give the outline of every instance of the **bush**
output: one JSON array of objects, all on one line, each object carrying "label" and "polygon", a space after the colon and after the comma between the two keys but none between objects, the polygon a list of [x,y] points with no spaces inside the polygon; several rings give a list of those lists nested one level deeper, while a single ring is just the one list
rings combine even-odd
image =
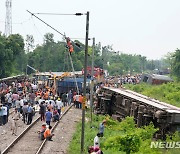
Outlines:
[{"label": "bush", "polygon": [[108,138],[105,142],[104,145],[106,149],[109,149],[117,151],[123,151],[127,153],[128,154],[132,152],[136,152],[139,151],[140,143],[140,137],[138,135],[134,134],[127,134],[123,136],[117,136]]},{"label": "bush", "polygon": [[147,126],[145,126],[141,128],[135,128],[137,129],[137,133],[143,141],[150,139],[152,139],[152,138],[156,131],[157,133],[158,129],[155,129],[153,123],[152,122]]},{"label": "bush", "polygon": [[123,131],[121,132],[126,133],[133,131],[135,128],[135,124],[133,118],[134,117],[127,117],[123,120],[122,119],[122,123],[121,121],[117,126],[114,127],[115,130]]},{"label": "bush", "polygon": [[[160,154],[164,152],[164,151],[168,153],[169,154],[172,152],[178,153],[180,151],[172,149],[168,150],[155,148],[150,147],[153,136],[153,134],[158,130],[154,128],[154,127],[152,123],[150,123],[150,125],[142,127],[143,128],[137,128],[134,122],[133,117],[127,117],[121,122],[116,121],[114,120],[110,117],[109,116],[93,115],[93,127],[91,128],[90,122],[88,119],[85,125],[85,153],[87,153],[87,147],[92,146],[93,146],[93,141],[98,131],[99,125],[106,118],[107,122],[105,126],[104,137],[100,138],[100,147],[103,152],[109,154],[123,154],[127,153],[146,154]],[[79,122],[78,126],[77,124],[76,132],[73,136],[73,138],[70,144],[68,151],[69,154],[75,154],[80,153],[81,126],[81,122]],[[176,132],[175,134],[171,136],[167,136],[167,142],[168,140],[179,141],[180,139],[180,135]],[[86,117],[90,117],[88,113]]]}]

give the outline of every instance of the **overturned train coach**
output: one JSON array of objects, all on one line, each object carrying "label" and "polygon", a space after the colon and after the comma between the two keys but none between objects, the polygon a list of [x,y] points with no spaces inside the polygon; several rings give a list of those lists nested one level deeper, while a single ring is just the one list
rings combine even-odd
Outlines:
[{"label": "overturned train coach", "polygon": [[165,134],[170,133],[172,133],[176,131],[180,131],[180,108],[174,106],[166,103],[155,100],[143,95],[134,92],[129,90],[106,87],[103,87],[100,91],[98,95],[98,102],[96,108],[97,113],[102,114],[109,114],[113,118],[119,121],[123,119],[127,116],[133,116],[136,124],[139,127],[146,125],[147,125],[151,122],[153,122],[154,126],[160,130],[155,134],[156,139],[157,138],[165,138]]}]

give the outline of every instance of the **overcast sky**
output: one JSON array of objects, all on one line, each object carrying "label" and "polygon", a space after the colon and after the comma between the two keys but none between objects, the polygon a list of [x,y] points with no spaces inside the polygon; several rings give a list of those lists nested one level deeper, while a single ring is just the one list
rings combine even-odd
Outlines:
[{"label": "overcast sky", "polygon": [[[73,13],[80,12],[84,13],[90,11],[90,25],[89,37],[95,37],[97,42],[101,42],[103,46],[108,45],[113,45],[114,50],[132,54],[140,54],[147,57],[149,59],[159,59],[164,55],[175,50],[176,48],[180,48],[180,0],[108,0],[12,0],[12,11],[13,33],[19,33],[24,36],[30,34],[34,36],[36,45],[42,43],[44,33],[51,32],[55,35],[55,40],[61,40],[62,36],[58,34],[29,14],[26,10],[39,13]],[[72,38],[85,38],[85,30],[86,16],[77,17],[75,16],[59,16],[37,15],[41,18],[61,32]],[[5,25],[4,21],[5,21],[6,10],[5,5],[5,0],[0,0],[0,29],[4,34]],[[91,45],[92,41],[89,41],[89,45]],[[80,41],[84,43],[84,39]]]}]

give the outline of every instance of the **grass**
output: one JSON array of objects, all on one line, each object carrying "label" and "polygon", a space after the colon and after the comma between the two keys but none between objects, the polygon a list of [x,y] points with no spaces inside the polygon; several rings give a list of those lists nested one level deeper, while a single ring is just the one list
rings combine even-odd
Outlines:
[{"label": "grass", "polygon": [[[120,122],[112,120],[111,118],[107,116],[98,115],[93,115],[93,119],[92,128],[90,127],[89,114],[86,113],[85,132],[84,150],[86,154],[88,153],[88,148],[89,146],[93,146],[94,137],[95,137],[98,131],[99,125],[104,119],[107,119],[107,124],[105,128],[104,137],[100,138],[100,147],[104,154],[125,154],[127,153],[123,151],[124,146],[122,142],[121,142],[124,138],[125,136],[125,144],[127,141],[127,137],[130,136],[135,136],[140,140],[136,140],[133,144],[133,147],[135,143],[137,148],[138,149],[135,149],[134,153],[139,154],[159,154],[163,153],[167,154],[176,153],[180,153],[180,149],[161,150],[163,149],[151,149],[150,147],[153,135],[156,130],[153,126],[154,125],[147,126],[143,128],[136,128],[136,125],[135,125],[132,117],[127,117],[124,121]],[[68,149],[68,154],[78,154],[80,153],[81,143],[80,144],[81,138],[81,123],[80,121],[77,125],[75,134],[74,134],[71,142]],[[176,138],[180,139],[180,137],[175,136],[177,137]],[[133,137],[133,139],[130,143],[135,139]]]},{"label": "grass", "polygon": [[157,99],[164,102],[171,104],[175,106],[180,107],[180,82],[168,82],[170,83],[160,85],[156,85],[144,84],[145,83],[141,84],[133,85],[128,84],[124,85],[126,88],[142,94],[152,98]]},{"label": "grass", "polygon": [[[99,124],[99,122],[103,120],[106,117],[102,116],[93,116],[93,121],[92,125],[93,123],[92,129],[91,127],[89,119],[89,115],[88,115],[85,122],[85,141],[84,148],[85,146],[84,152],[85,150],[86,154],[89,146],[93,146],[94,138],[98,132]],[[68,150],[68,153],[71,154],[76,154],[80,153],[81,143],[80,144],[81,138],[81,122],[79,122],[76,127],[76,131],[77,130],[75,134],[74,134]],[[102,138],[101,141],[102,143],[105,138]]]}]

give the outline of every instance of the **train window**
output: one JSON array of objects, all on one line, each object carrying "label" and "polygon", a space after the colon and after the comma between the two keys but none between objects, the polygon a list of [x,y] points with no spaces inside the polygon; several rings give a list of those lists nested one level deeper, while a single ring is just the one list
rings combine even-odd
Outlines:
[{"label": "train window", "polygon": [[180,132],[180,126],[178,126],[177,129],[178,132]]},{"label": "train window", "polygon": [[144,76],[143,82],[147,82],[148,81],[148,77],[146,76]]}]

